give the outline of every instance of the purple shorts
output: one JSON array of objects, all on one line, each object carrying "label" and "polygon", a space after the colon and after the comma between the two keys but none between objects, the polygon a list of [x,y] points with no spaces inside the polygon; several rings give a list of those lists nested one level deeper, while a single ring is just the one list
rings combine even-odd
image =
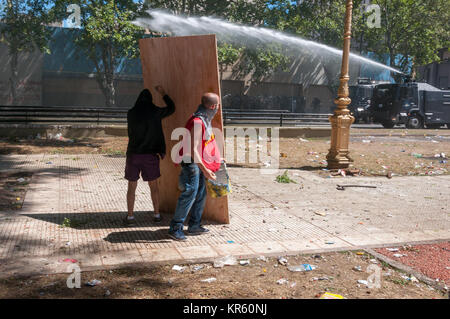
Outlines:
[{"label": "purple shorts", "polygon": [[160,160],[157,155],[149,154],[132,154],[127,156],[126,161],[125,174],[125,178],[129,181],[135,181],[139,180],[139,176],[141,173],[143,181],[151,181],[155,180],[160,177],[160,166],[159,164]]}]

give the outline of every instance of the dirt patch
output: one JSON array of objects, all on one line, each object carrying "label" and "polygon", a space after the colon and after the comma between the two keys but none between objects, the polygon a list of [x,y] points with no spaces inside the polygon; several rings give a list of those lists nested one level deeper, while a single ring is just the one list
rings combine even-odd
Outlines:
[{"label": "dirt patch", "polygon": [[5,139],[6,138],[0,139],[0,154],[44,154],[92,154],[125,155],[128,142],[128,137],[104,137],[100,138],[91,138],[69,139],[62,138],[61,140],[49,139],[42,138],[24,139],[11,138]]},{"label": "dirt patch", "polygon": [[[365,131],[358,129],[351,131],[350,146],[350,156],[354,161],[349,168],[361,170],[361,175],[368,176],[386,176],[390,173],[394,176],[440,175],[450,174],[450,166],[448,157],[450,157],[450,130],[444,130],[386,130],[382,129]],[[60,140],[48,139],[0,139],[0,154],[101,154],[119,156],[125,156],[128,142],[128,137],[103,137],[99,138],[65,139]],[[280,145],[280,169],[300,169],[314,172],[323,177],[331,177],[334,172],[326,170],[327,163],[326,159],[330,146],[329,138],[313,138],[309,139],[297,138],[281,138]],[[229,160],[228,164],[242,167],[262,167],[263,162],[249,163],[248,144],[245,150],[246,163],[235,163]]]},{"label": "dirt patch", "polygon": [[[444,242],[446,243],[435,244],[419,245],[411,246],[411,245],[399,247],[376,249],[376,251],[388,257],[393,260],[396,260],[417,270],[429,278],[443,282],[447,285],[450,285],[450,242]],[[394,250],[398,249],[398,251],[391,251]]]},{"label": "dirt patch", "polygon": [[[288,263],[284,266],[275,258],[249,260],[249,264],[245,266],[239,264],[222,268],[214,268],[212,264],[186,265],[183,272],[173,270],[171,265],[157,266],[142,268],[128,268],[87,272],[81,272],[81,289],[69,289],[66,284],[68,275],[64,274],[20,278],[16,277],[0,280],[0,298],[138,298],[217,299],[247,298],[286,299],[307,299],[318,298],[325,292],[335,293],[349,299],[374,299],[395,298],[446,299],[447,295],[423,283],[415,283],[402,279],[402,273],[391,268],[387,265],[376,261],[376,266],[380,266],[380,288],[369,288],[364,284],[358,283],[358,280],[367,280],[371,274],[365,271],[374,262],[373,257],[366,254],[360,255],[355,252],[336,252],[317,255],[304,255],[285,257]],[[318,266],[314,270],[306,272],[292,272],[287,267],[308,264]],[[95,279],[102,282],[93,287],[86,286],[86,282],[91,282]],[[359,266],[361,271],[353,270]],[[208,279],[212,282],[201,282]]]},{"label": "dirt patch", "polygon": [[32,176],[32,172],[16,172],[14,173],[0,172],[0,210],[3,211],[20,210],[22,207],[26,192],[30,181]]}]

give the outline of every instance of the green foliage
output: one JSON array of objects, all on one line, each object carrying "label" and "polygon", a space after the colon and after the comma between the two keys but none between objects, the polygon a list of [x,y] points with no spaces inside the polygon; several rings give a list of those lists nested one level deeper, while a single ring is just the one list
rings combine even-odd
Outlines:
[{"label": "green foliage", "polygon": [[[390,56],[391,66],[406,72],[411,63],[416,66],[438,61],[437,51],[442,48],[449,47],[450,31],[449,25],[450,15],[448,8],[448,0],[372,0],[371,4],[379,5],[381,10],[381,28],[371,27],[366,23],[374,12],[366,12],[361,0],[353,0],[352,49],[358,53],[374,52],[382,61],[386,54]],[[297,34],[303,37],[331,46],[341,48],[343,41],[343,37],[345,10],[345,2],[338,0],[328,0],[306,1],[292,3],[288,0],[279,1],[271,0],[270,5],[276,5],[269,10],[273,13],[266,20],[270,27]],[[400,60],[396,62],[396,56],[403,56]]]},{"label": "green foliage", "polygon": [[[231,22],[240,23],[256,26],[260,26],[264,24],[266,19],[271,13],[267,7],[267,1],[263,0],[255,0],[253,1],[241,0],[172,0],[168,1],[157,0],[155,1],[147,1],[148,5],[153,8],[163,8],[168,10],[175,14],[203,16],[216,16]],[[251,75],[253,81],[260,81],[265,77],[280,69],[286,71],[289,63],[289,58],[283,53],[282,46],[268,45],[261,43],[256,46],[249,47],[241,45],[233,44],[227,41],[221,41],[218,46],[218,57],[221,80],[225,71],[229,66],[237,65],[233,71],[242,76]]]},{"label": "green foliage", "polygon": [[62,222],[61,227],[71,227],[71,220],[68,218],[64,218],[63,223]]},{"label": "green foliage", "polygon": [[219,66],[220,78],[222,81],[223,73],[227,67],[231,66],[238,61],[238,60],[241,55],[243,50],[242,48],[238,48],[232,45],[233,44],[223,43],[219,43],[217,48],[218,54],[218,60]]},{"label": "green foliage", "polygon": [[36,48],[44,52],[49,52],[48,44],[48,40],[50,36],[50,31],[45,27],[45,23],[48,23],[52,20],[46,7],[52,2],[48,0],[0,0],[1,7],[0,12],[0,19],[3,25],[0,28],[0,41],[8,46],[10,53],[23,52],[33,52]]},{"label": "green foliage", "polygon": [[[381,28],[366,29],[367,50],[375,52],[379,55],[388,54],[391,58],[391,66],[398,68],[403,71],[407,71],[409,64],[413,63],[414,66],[427,64],[438,60],[437,50],[444,47],[448,47],[450,30],[448,22],[450,18],[448,7],[448,0],[393,0],[389,1],[379,0],[374,0],[372,3],[377,4],[381,7],[382,17]],[[398,55],[403,55],[402,59],[398,62],[393,58]]]},{"label": "green foliage", "polygon": [[20,52],[32,52],[37,49],[42,52],[49,53],[48,39],[50,38],[50,30],[44,25],[51,22],[52,17],[47,8],[52,2],[48,0],[0,0],[0,20],[2,23],[0,26],[0,42],[8,46],[8,51],[10,58],[10,93],[13,106],[17,103],[18,72],[18,60]]},{"label": "green foliage", "polygon": [[297,182],[291,179],[288,175],[288,171],[287,170],[282,174],[284,175],[279,175],[276,177],[276,181],[279,183],[293,183],[297,184]]},{"label": "green foliage", "polygon": [[76,44],[89,58],[94,63],[96,70],[97,80],[102,91],[105,96],[107,106],[115,106],[115,89],[114,85],[115,71],[120,62],[126,58],[135,58],[139,56],[139,50],[138,41],[143,35],[145,31],[131,23],[137,16],[142,14],[146,8],[142,1],[137,3],[130,0],[61,0],[58,3],[59,15],[64,16],[64,11],[69,4],[76,4],[80,6],[81,10],[81,28],[78,36],[76,40]]}]

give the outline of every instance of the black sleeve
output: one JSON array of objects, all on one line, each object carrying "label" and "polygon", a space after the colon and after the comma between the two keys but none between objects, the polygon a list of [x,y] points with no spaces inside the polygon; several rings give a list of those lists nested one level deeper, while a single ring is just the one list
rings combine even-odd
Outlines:
[{"label": "black sleeve", "polygon": [[164,118],[171,115],[175,112],[175,105],[171,98],[167,95],[166,94],[163,98],[166,103],[167,106],[163,108],[158,108],[158,111],[161,118]]}]

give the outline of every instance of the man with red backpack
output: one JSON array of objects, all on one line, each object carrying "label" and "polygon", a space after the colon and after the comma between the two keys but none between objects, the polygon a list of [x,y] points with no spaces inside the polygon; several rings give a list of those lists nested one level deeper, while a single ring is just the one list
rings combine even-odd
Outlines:
[{"label": "man with red backpack", "polygon": [[183,147],[179,154],[182,158],[181,165],[182,169],[179,178],[179,188],[181,192],[177,204],[174,216],[170,224],[169,235],[173,239],[182,241],[186,240],[183,229],[184,222],[190,212],[191,214],[188,225],[187,235],[200,235],[208,232],[209,230],[201,226],[201,220],[206,200],[206,179],[215,180],[217,176],[213,173],[219,170],[221,162],[221,155],[214,136],[211,123],[219,108],[219,96],[214,93],[206,93],[202,96],[201,103],[196,112],[191,116],[186,125],[186,129],[190,131],[191,141],[189,141],[191,147]]}]

